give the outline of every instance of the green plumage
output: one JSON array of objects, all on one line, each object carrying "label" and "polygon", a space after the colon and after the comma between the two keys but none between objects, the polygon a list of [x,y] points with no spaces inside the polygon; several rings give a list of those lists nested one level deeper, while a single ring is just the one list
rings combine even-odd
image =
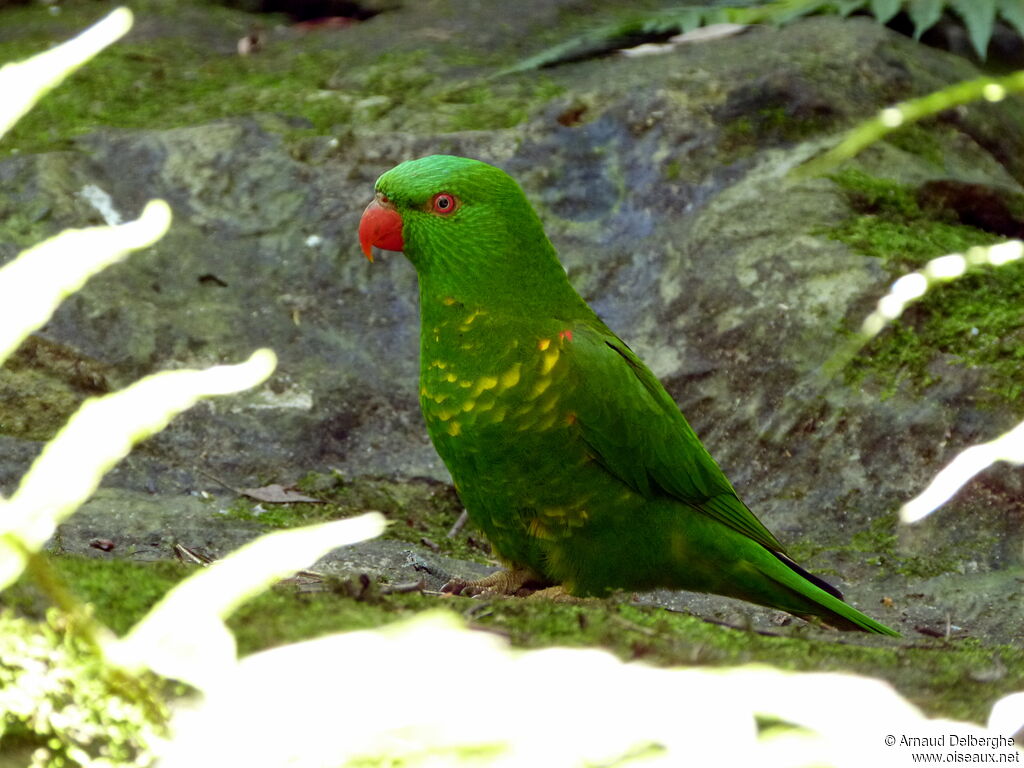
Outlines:
[{"label": "green plumage", "polygon": [[[615,588],[639,590],[663,587],[724,594],[804,616],[818,616],[838,628],[897,634],[844,603],[834,589],[806,573],[785,556],[783,547],[743,503],[660,383],[636,355],[608,329],[572,288],[539,221],[516,182],[496,167],[462,157],[433,156],[401,164],[379,178],[376,191],[401,215],[404,252],[418,270],[421,307],[421,405],[431,439],[448,468],[472,520],[485,532],[498,556],[509,565],[527,569],[576,595],[602,595]],[[433,203],[439,193],[454,196],[455,209],[438,213]]]}]

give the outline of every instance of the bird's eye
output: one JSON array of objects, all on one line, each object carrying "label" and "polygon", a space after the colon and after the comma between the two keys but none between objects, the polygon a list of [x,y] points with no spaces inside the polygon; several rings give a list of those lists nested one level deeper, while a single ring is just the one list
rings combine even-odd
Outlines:
[{"label": "bird's eye", "polygon": [[457,199],[452,195],[448,193],[440,193],[434,196],[432,203],[432,208],[433,212],[442,215],[447,215],[455,211],[458,205]]}]

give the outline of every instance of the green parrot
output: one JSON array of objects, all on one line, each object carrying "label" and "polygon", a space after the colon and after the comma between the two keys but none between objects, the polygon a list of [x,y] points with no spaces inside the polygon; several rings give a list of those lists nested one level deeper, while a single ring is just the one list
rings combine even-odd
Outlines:
[{"label": "green parrot", "polygon": [[502,170],[471,158],[435,155],[400,164],[381,176],[358,227],[362,249],[372,262],[372,248],[404,252],[418,272],[421,320],[420,403],[431,440],[447,467],[471,520],[483,530],[506,569],[476,582],[447,585],[450,592],[522,594],[531,588],[575,596],[601,596],[614,589],[642,590],[668,588],[722,594],[823,621],[836,628],[899,635],[845,603],[839,591],[792,561],[776,538],[745,505],[662,385],[635,353],[602,322],[570,284],[539,219],[516,182]]}]

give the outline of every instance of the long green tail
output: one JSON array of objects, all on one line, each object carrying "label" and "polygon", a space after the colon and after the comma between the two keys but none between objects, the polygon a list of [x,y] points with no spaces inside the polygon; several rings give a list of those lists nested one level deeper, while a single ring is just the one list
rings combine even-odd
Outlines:
[{"label": "long green tail", "polygon": [[[771,573],[763,571],[764,575],[803,598],[802,602],[812,602],[805,614],[819,617],[839,629],[848,630],[858,630],[895,637],[901,637],[898,632],[862,613],[845,602],[840,592],[784,556],[775,553],[780,564],[787,567],[781,569],[771,568]],[[793,611],[799,615],[802,611]]]}]

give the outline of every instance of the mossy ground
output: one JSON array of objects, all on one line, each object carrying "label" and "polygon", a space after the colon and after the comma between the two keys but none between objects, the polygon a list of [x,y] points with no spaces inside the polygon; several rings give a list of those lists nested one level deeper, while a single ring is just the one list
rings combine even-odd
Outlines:
[{"label": "mossy ground", "polygon": [[[1024,370],[1024,264],[1017,263],[998,268],[981,268],[953,282],[933,288],[861,351],[847,373],[851,382],[875,379],[883,394],[891,395],[904,382],[919,392],[939,381],[932,365],[939,357],[956,364],[987,371],[984,393],[989,406],[1023,413]],[[972,246],[993,244],[1005,238],[921,209],[912,187],[849,169],[832,177],[853,204],[856,215],[828,231],[829,235],[865,255],[875,257],[894,278],[918,268],[932,258],[966,250]]]},{"label": "mossy ground", "polygon": [[[372,628],[438,607],[458,613],[472,625],[507,636],[514,646],[530,648],[558,646],[607,648],[623,659],[668,666],[717,666],[759,662],[790,670],[845,671],[885,678],[928,714],[984,722],[993,701],[1017,689],[1024,674],[1024,649],[1008,646],[984,646],[973,639],[904,641],[900,645],[886,639],[841,635],[829,640],[798,622],[782,630],[786,636],[767,636],[717,625],[659,608],[630,604],[621,596],[576,605],[518,598],[485,600],[441,597],[429,594],[388,594],[366,589],[356,598],[344,584],[329,584],[326,592],[297,594],[294,586],[280,585],[244,604],[229,621],[243,654],[332,632]],[[51,562],[77,595],[93,604],[96,617],[121,634],[144,615],[168,589],[193,570],[187,566],[170,563],[136,563],[60,557]],[[2,603],[30,616],[40,616],[44,604],[36,589],[24,580],[3,594]]]},{"label": "mossy ground", "polygon": [[876,516],[864,527],[850,534],[825,541],[803,538],[786,543],[788,553],[800,564],[821,577],[842,579],[848,569],[865,566],[879,573],[899,575],[909,582],[916,582],[951,573],[964,573],[966,559],[965,552],[992,552],[998,549],[999,543],[995,535],[980,528],[942,542],[935,542],[926,552],[918,554],[911,553],[901,544],[897,529],[900,525],[895,513]]},{"label": "mossy ground", "polygon": [[109,392],[108,370],[101,364],[84,356],[68,346],[47,340],[40,336],[31,336],[0,367],[0,435],[43,441],[52,438],[87,397]]},{"label": "mossy ground", "polygon": [[415,479],[400,482],[393,479],[366,477],[348,480],[337,474],[310,473],[297,483],[297,489],[324,503],[265,504],[240,496],[228,509],[228,514],[239,519],[259,521],[270,529],[294,527],[359,515],[368,510],[377,510],[391,521],[383,537],[421,545],[449,557],[492,564],[497,564],[490,556],[490,547],[470,523],[452,537],[447,536],[461,514],[463,507],[452,487],[431,480]]},{"label": "mossy ground", "polygon": [[[70,141],[101,126],[120,128],[170,128],[237,116],[272,113],[290,119],[278,127],[291,139],[374,128],[412,130],[420,127],[435,132],[505,128],[524,121],[536,105],[561,92],[546,76],[492,83],[470,73],[489,57],[453,46],[451,55],[427,57],[420,51],[365,51],[356,28],[329,33],[309,32],[300,46],[274,36],[257,55],[239,56],[233,44],[256,26],[271,28],[284,19],[209,7],[198,1],[182,3],[143,2],[132,5],[139,26],[161,29],[161,34],[138,41],[131,37],[104,51],[39,103],[5,138],[0,155],[49,151],[66,147]],[[64,3],[59,17],[52,16],[42,4],[2,11],[4,27],[20,30],[17,36],[0,35],[0,62],[23,60],[102,17],[115,3]],[[201,31],[188,18],[189,8],[201,5],[206,29]]]}]

